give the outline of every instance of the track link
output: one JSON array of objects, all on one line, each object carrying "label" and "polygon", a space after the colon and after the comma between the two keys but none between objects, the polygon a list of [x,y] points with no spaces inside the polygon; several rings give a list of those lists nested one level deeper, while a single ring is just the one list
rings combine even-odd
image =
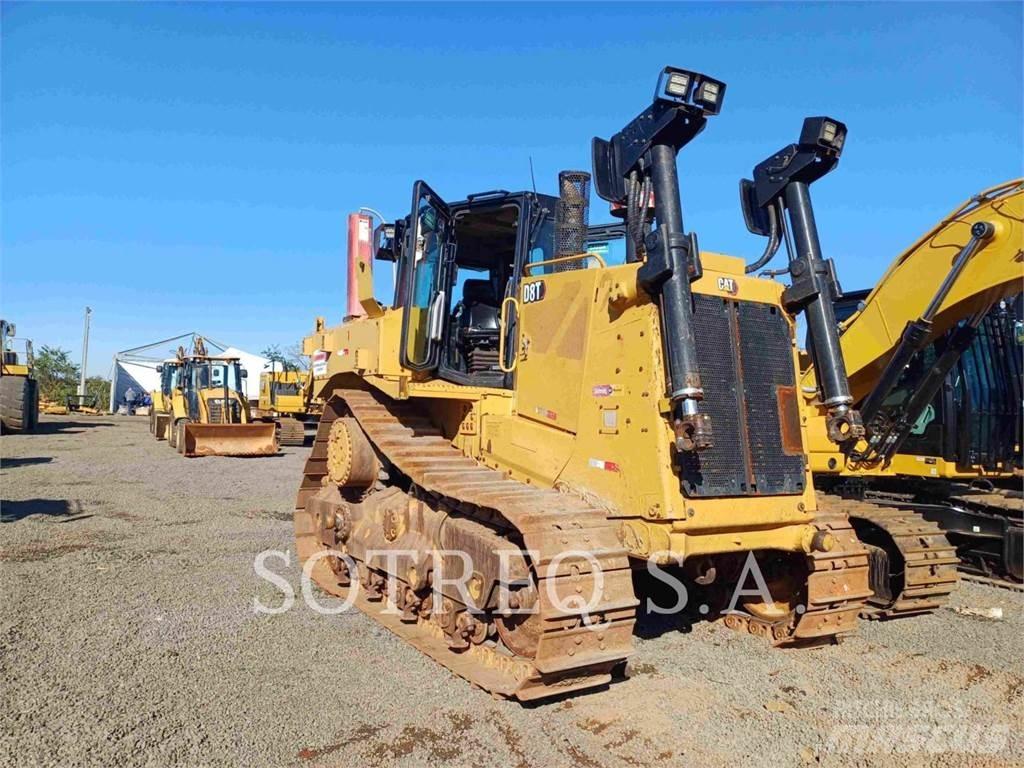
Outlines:
[{"label": "track link", "polygon": [[301,446],[305,444],[305,428],[304,423],[295,418],[284,416],[277,419],[278,427],[278,441],[280,445]]},{"label": "track link", "polygon": [[872,562],[872,588],[875,594],[861,615],[866,618],[883,619],[930,613],[941,607],[958,584],[958,560],[955,550],[939,527],[915,512],[818,492],[819,506],[847,515],[863,539],[876,538],[880,532],[885,541],[872,541],[868,544]]},{"label": "track link", "polygon": [[[325,409],[297,498],[295,521],[297,548],[303,561],[324,546],[317,538],[316,524],[306,508],[327,481],[327,442],[332,422],[347,411],[354,417],[385,461],[425,493],[432,494],[443,504],[486,521],[498,516],[513,527],[532,558],[540,622],[535,654],[521,657],[490,640],[455,652],[430,618],[407,624],[383,612],[383,605],[359,596],[354,603],[374,619],[458,675],[496,695],[532,700],[605,685],[631,652],[636,603],[627,554],[603,511],[573,496],[516,482],[470,459],[452,445],[413,401],[393,401],[373,390],[338,389]],[[600,600],[587,612],[559,609],[551,594],[564,598],[579,594],[585,601],[601,581]],[[574,558],[549,569],[565,551],[589,552],[600,568]]]},{"label": "track link", "polygon": [[724,622],[729,628],[766,638],[775,646],[798,646],[819,645],[837,640],[856,631],[858,617],[864,612],[865,602],[873,596],[869,584],[869,563],[868,552],[858,539],[845,513],[829,509],[819,509],[813,522],[819,531],[832,537],[833,545],[827,552],[815,552],[807,556],[806,602],[784,619],[773,621],[743,612],[724,613]]}]

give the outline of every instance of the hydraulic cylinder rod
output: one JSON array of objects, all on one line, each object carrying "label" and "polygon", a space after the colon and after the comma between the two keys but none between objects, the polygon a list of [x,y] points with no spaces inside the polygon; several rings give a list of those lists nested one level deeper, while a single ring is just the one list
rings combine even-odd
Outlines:
[{"label": "hydraulic cylinder rod", "polygon": [[861,412],[866,424],[870,425],[878,414],[882,405],[898,381],[900,376],[915,354],[927,345],[934,317],[969,261],[985,242],[991,238],[995,231],[994,225],[987,222],[976,222],[971,229],[971,237],[957,255],[946,277],[919,319],[907,323],[900,341],[875,387],[862,403]]},{"label": "hydraulic cylinder rod", "polygon": [[823,403],[830,414],[829,432],[831,437],[843,437],[848,430],[857,426],[850,421],[850,409],[853,399],[850,393],[844,359],[842,354],[833,304],[835,298],[828,268],[822,256],[808,185],[802,181],[794,181],[787,185],[784,195],[790,221],[795,251],[790,270],[795,279],[805,275],[813,288],[814,297],[810,299],[805,308],[809,331],[813,346],[818,382],[822,392]]},{"label": "hydraulic cylinder rod", "polygon": [[677,412],[673,414],[673,423],[680,446],[690,450],[706,448],[710,443],[709,423],[698,412],[697,404],[704,396],[697,360],[693,323],[693,312],[689,270],[688,241],[684,237],[675,147],[664,144],[656,144],[651,148],[652,176],[655,198],[655,217],[672,275],[661,286],[659,309],[664,330],[669,384],[669,398]]}]

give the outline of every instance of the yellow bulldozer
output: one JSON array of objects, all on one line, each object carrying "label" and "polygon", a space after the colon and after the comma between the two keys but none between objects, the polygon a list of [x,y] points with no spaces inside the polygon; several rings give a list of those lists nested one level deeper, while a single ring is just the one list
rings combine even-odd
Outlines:
[{"label": "yellow bulldozer", "polygon": [[[31,340],[16,340],[16,325],[0,318],[0,353],[3,357],[0,361],[0,425],[5,433],[21,433],[34,431],[38,425],[39,407],[38,384],[34,374],[34,360]],[[16,346],[17,341],[23,351],[20,354]]]},{"label": "yellow bulldozer", "polygon": [[306,438],[306,423],[316,425],[322,411],[322,404],[313,397],[313,381],[312,372],[303,372],[292,368],[277,369],[277,363],[272,363],[271,371],[261,371],[258,406],[260,418],[271,421],[277,425],[278,441],[283,445],[304,445]]},{"label": "yellow bulldozer", "polygon": [[[848,293],[836,301],[836,311],[842,321],[839,339],[853,396],[867,427],[864,439],[840,446],[832,443],[812,423],[808,448],[817,487],[841,497],[860,536],[870,546],[875,605],[897,602],[909,609],[932,598],[916,577],[951,561],[949,549],[935,534],[939,529],[954,543],[963,566],[973,573],[1020,582],[1024,576],[1024,509],[1019,474],[1021,451],[1021,385],[1020,294],[1024,269],[1024,180],[1016,179],[986,190],[955,209],[896,259],[872,290]],[[812,344],[801,382],[806,399],[813,400],[816,383]]]},{"label": "yellow bulldozer", "polygon": [[[808,461],[809,424],[819,408],[801,394],[795,318],[804,313],[827,375],[816,387],[825,422],[820,428],[838,444],[864,432],[846,382],[834,313],[830,262],[822,258],[808,187],[837,164],[847,134],[844,124],[827,117],[805,119],[799,141],[771,156],[742,187],[749,226],[788,244],[792,285],[752,276],[741,259],[700,250],[695,233],[684,231],[676,157],[721,109],[727,85],[700,73],[666,67],[651,104],[612,138],[593,140],[593,178],[598,194],[624,215],[627,232],[627,263],[612,266],[585,250],[590,173],[563,171],[557,197],[531,192],[484,191],[449,205],[423,181],[415,182],[409,217],[378,228],[376,258],[397,262],[397,286],[389,307],[374,299],[369,265],[355,268],[363,315],[328,328],[321,321],[304,343],[325,408],[296,500],[295,529],[298,555],[321,588],[345,598],[423,652],[493,694],[529,700],[605,685],[622,669],[631,649],[637,602],[633,569],[675,568],[700,595],[699,612],[778,645],[818,644],[853,632],[870,595],[867,552],[843,511],[815,494]],[[753,575],[765,590],[738,589]]]},{"label": "yellow bulldozer", "polygon": [[183,367],[183,360],[176,357],[164,360],[157,368],[157,372],[160,376],[160,388],[150,392],[152,403],[150,414],[150,431],[158,441],[169,438],[171,415],[171,403],[174,390],[178,388]]},{"label": "yellow bulldozer", "polygon": [[196,339],[194,354],[188,355],[179,347],[178,359],[180,366],[177,383],[171,390],[169,406],[168,442],[177,452],[188,457],[211,456],[264,456],[278,453],[274,423],[255,422],[251,419],[248,401],[243,390],[242,383],[247,374],[237,357],[208,355],[201,339]]}]

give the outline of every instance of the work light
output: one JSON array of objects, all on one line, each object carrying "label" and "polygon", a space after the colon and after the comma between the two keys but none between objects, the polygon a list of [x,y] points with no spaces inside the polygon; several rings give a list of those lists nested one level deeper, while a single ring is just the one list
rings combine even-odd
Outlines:
[{"label": "work light", "polygon": [[719,113],[725,90],[725,84],[700,73],[670,67],[666,67],[660,74],[655,94],[655,101],[659,101],[699,108],[703,113],[713,115]]},{"label": "work light", "polygon": [[686,98],[688,94],[691,80],[689,74],[682,72],[672,72],[669,76],[665,86],[665,92],[669,95],[682,99]]},{"label": "work light", "polygon": [[708,80],[703,80],[697,89],[695,101],[707,110],[713,112],[717,112],[717,107],[721,91],[719,83]]},{"label": "work light", "polygon": [[805,119],[801,133],[800,141],[801,145],[823,147],[832,151],[837,155],[841,153],[845,140],[847,129],[843,123],[828,117],[811,117]]}]

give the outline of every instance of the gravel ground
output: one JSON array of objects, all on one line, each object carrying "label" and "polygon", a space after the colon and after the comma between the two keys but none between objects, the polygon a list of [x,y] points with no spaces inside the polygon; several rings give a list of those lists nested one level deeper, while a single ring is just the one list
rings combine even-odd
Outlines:
[{"label": "gravel ground", "polygon": [[[307,449],[285,448],[277,458],[185,460],[149,436],[144,418],[43,417],[40,435],[0,437],[2,520],[0,524],[0,681],[0,765],[433,765],[461,766],[768,765],[1022,765],[1024,595],[971,584],[961,586],[950,606],[975,610],[1002,607],[1002,621],[945,609],[932,616],[883,624],[862,622],[859,636],[836,646],[814,650],[775,650],[717,624],[645,623],[639,629],[631,679],[602,692],[531,707],[494,699],[454,677],[358,613],[319,616],[301,602],[277,616],[254,613],[254,599],[280,606],[282,593],[254,572],[253,559],[262,550],[291,548],[291,506]],[[294,559],[267,563],[299,590],[299,574]]]}]

